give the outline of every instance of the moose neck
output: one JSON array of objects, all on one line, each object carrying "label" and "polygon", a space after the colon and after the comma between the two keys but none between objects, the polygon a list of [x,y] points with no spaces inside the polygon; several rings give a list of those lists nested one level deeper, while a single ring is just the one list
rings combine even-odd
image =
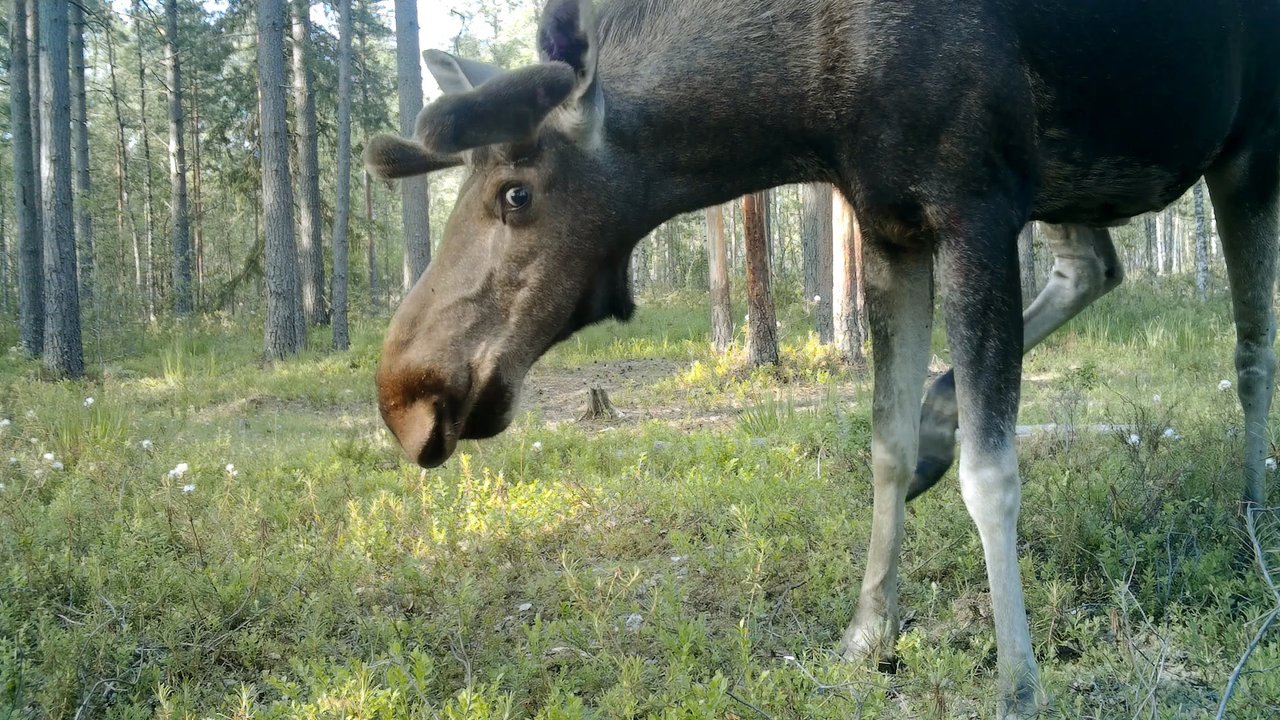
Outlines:
[{"label": "moose neck", "polygon": [[[739,3],[720,0],[618,0],[602,8],[598,77],[604,98],[604,143],[621,168],[642,175],[646,200],[655,213],[654,225],[676,214],[722,203],[744,194],[791,182],[836,179],[834,148],[822,140],[824,119],[834,118],[829,98],[848,95],[841,78],[828,76],[814,82],[814,59],[801,54],[796,37],[816,38],[820,41],[807,52],[833,56],[826,42],[841,42],[826,23],[838,21],[829,2],[784,3],[779,0],[753,0],[763,7],[746,12]],[[778,48],[763,65],[758,45]]]}]

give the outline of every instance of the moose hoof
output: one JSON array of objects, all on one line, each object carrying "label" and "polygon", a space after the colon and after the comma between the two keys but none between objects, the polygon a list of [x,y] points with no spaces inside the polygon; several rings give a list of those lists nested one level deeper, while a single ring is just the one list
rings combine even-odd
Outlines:
[{"label": "moose hoof", "polygon": [[838,650],[841,657],[847,662],[863,662],[871,659],[879,664],[892,663],[894,653],[894,638],[885,630],[891,624],[885,619],[878,618],[871,621],[856,621],[850,625],[844,634]]}]

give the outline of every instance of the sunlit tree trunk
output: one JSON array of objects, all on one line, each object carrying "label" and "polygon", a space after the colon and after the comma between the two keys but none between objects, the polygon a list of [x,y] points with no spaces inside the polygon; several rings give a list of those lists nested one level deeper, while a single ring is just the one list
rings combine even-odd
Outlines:
[{"label": "sunlit tree trunk", "polygon": [[19,326],[19,347],[27,357],[35,357],[43,350],[43,296],[42,240],[38,220],[40,210],[36,187],[32,125],[30,121],[33,102],[28,82],[30,75],[28,49],[27,0],[13,0],[11,7],[10,40],[11,55],[10,74],[11,131],[12,135],[15,212],[17,223],[17,271]]},{"label": "sunlit tree trunk", "polygon": [[352,33],[351,0],[338,0],[339,19],[337,145],[337,188],[333,229],[332,320],[332,346],[339,351],[349,347],[348,313],[348,234],[350,207],[352,71]]},{"label": "sunlit tree trunk", "polygon": [[126,142],[126,126],[123,113],[121,95],[116,70],[116,56],[114,50],[114,12],[108,16],[108,23],[105,31],[114,115],[116,122],[116,138],[115,169],[117,185],[117,236],[122,245],[125,231],[124,221],[128,220],[131,241],[135,288],[141,291],[144,287],[138,226],[129,201],[129,165],[128,148]]},{"label": "sunlit tree trunk", "polygon": [[189,314],[192,309],[192,279],[190,241],[190,222],[187,192],[184,123],[181,82],[181,67],[178,48],[178,19],[177,0],[166,0],[165,6],[166,22],[165,41],[166,82],[168,86],[169,166],[171,195],[170,200],[170,218],[172,235],[173,289],[174,311],[178,316]]},{"label": "sunlit tree trunk", "polygon": [[79,246],[78,254],[79,288],[84,303],[92,303],[94,283],[94,242],[90,201],[89,141],[85,76],[85,20],[83,8],[79,2],[70,2],[69,7],[71,29],[70,40],[71,84],[72,148],[74,174],[75,233]]},{"label": "sunlit tree trunk", "polygon": [[1207,229],[1203,180],[1196,182],[1193,188],[1196,227],[1195,238],[1195,282],[1198,297],[1202,300],[1207,297],[1209,274],[1209,241]]},{"label": "sunlit tree trunk", "polygon": [[807,303],[813,303],[814,328],[821,342],[826,343],[832,342],[834,334],[832,307],[833,272],[832,257],[832,199],[830,186],[823,183],[809,183],[801,187],[802,222],[801,233],[804,274],[804,290]]},{"label": "sunlit tree trunk", "polygon": [[860,365],[865,361],[862,348],[863,341],[860,314],[860,303],[858,260],[860,249],[859,228],[851,206],[838,189],[832,189],[832,202],[833,312],[835,343],[847,363]]},{"label": "sunlit tree trunk", "polygon": [[709,285],[711,308],[711,317],[712,345],[716,352],[725,352],[732,342],[733,332],[729,277],[724,225],[723,210],[720,206],[708,207],[705,212],[709,258]]},{"label": "sunlit tree trunk", "polygon": [[742,197],[742,204],[746,266],[746,284],[748,315],[747,353],[749,365],[758,366],[779,363],[776,313],[771,292],[768,250],[765,232],[765,197],[761,192]]},{"label": "sunlit tree trunk", "polygon": [[324,297],[325,277],[321,226],[316,103],[309,57],[311,53],[310,0],[293,0],[292,35],[293,85],[297,134],[298,196],[298,248],[303,311],[307,323],[311,325],[324,325],[328,320]]},{"label": "sunlit tree trunk", "polygon": [[199,74],[193,73],[191,100],[192,116],[190,131],[193,150],[193,160],[191,169],[192,181],[192,198],[194,209],[192,220],[192,228],[194,240],[194,265],[196,305],[202,308],[204,301],[205,265],[204,230],[203,226],[204,214],[203,176],[201,132],[201,114]]},{"label": "sunlit tree trunk", "polygon": [[139,124],[143,154],[144,209],[143,214],[145,245],[145,272],[147,315],[151,320],[155,321],[158,291],[155,267],[154,206],[154,198],[150,144],[150,137],[147,114],[146,65],[144,58],[144,29],[143,10],[139,0],[134,0],[132,10],[134,24],[138,67],[139,95]]},{"label": "sunlit tree trunk", "polygon": [[293,195],[289,167],[288,131],[286,123],[286,84],[284,38],[287,14],[284,0],[261,0],[258,9],[258,86],[261,115],[262,175],[262,194],[264,205],[267,316],[265,334],[265,351],[268,357],[280,358],[300,352],[305,347],[305,329],[299,290],[298,263],[293,220]]},{"label": "sunlit tree trunk", "polygon": [[70,91],[69,83],[68,8],[65,3],[45,3],[40,15],[41,133],[41,171],[44,225],[43,232],[45,299],[44,365],[57,376],[73,378],[83,376],[84,368],[76,262],[76,242],[73,223]]},{"label": "sunlit tree trunk", "polygon": [[[419,44],[419,29],[416,0],[395,0],[396,47],[400,132],[407,137],[413,136],[416,118],[423,105],[423,96]],[[429,201],[427,181],[425,175],[401,180],[402,202],[402,217],[405,241],[402,288],[407,293],[430,262]]]}]

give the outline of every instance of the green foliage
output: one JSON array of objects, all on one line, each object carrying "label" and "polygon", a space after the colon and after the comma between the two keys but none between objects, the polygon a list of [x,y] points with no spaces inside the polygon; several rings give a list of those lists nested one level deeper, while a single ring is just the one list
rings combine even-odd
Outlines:
[{"label": "green foliage", "polygon": [[[403,463],[377,416],[372,381],[381,326],[356,325],[352,351],[263,366],[257,331],[220,318],[149,331],[142,354],[105,367],[98,379],[82,383],[41,384],[37,364],[15,360],[0,367],[0,506],[0,717],[436,718],[570,720],[602,718],[936,718],[992,716],[995,658],[981,549],[952,477],[909,507],[901,599],[908,623],[893,676],[831,654],[853,610],[870,524],[868,381],[810,341],[802,307],[782,307],[785,363],[781,370],[749,372],[708,352],[702,298],[647,297],[637,323],[597,327],[557,348],[529,383],[579,379],[599,365],[639,356],[661,372],[611,394],[626,416],[614,430],[569,422],[549,426],[532,413],[499,439],[466,444],[445,468],[424,472]],[[1133,432],[1044,431],[1023,440],[1022,557],[1035,648],[1054,704],[1048,718],[1207,717],[1268,602],[1235,520],[1238,409],[1216,381],[1231,376],[1230,334],[1215,331],[1226,303],[1175,312],[1158,292],[1123,290],[1028,357],[1022,422],[1063,417],[1068,402],[1080,427],[1104,423]],[[1231,703],[1231,718],[1272,718],[1280,698],[1280,640],[1262,641]],[[1265,518],[1263,542],[1273,567],[1280,566],[1275,519]],[[1203,330],[1199,345],[1180,340],[1183,325]]]}]

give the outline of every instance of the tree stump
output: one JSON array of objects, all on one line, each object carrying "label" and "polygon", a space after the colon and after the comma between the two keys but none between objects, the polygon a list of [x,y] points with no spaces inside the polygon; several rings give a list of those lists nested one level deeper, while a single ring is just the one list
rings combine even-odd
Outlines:
[{"label": "tree stump", "polygon": [[614,420],[621,416],[609,399],[605,390],[601,388],[590,388],[588,394],[588,401],[586,409],[580,417],[578,421],[595,420]]}]

